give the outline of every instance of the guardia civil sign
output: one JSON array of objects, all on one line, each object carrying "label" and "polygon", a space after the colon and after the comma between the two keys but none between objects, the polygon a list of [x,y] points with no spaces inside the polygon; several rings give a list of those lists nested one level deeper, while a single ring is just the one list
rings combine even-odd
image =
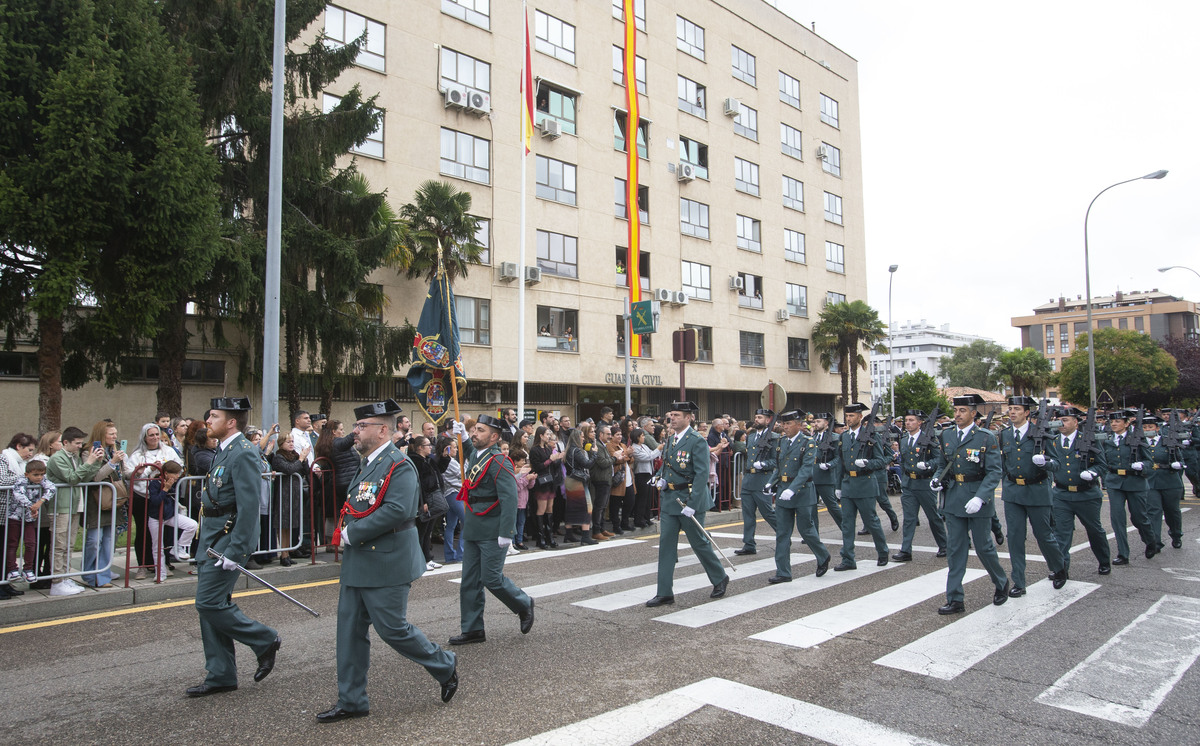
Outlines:
[{"label": "guardia civil sign", "polygon": [[655,323],[656,320],[652,305],[653,300],[644,300],[632,303],[632,332],[635,334],[650,334],[656,332]]}]

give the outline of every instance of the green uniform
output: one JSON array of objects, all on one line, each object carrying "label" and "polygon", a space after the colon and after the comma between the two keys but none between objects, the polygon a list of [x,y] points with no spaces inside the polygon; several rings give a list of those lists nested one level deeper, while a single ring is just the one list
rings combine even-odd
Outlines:
[{"label": "green uniform", "polygon": [[389,441],[378,454],[362,465],[350,483],[347,500],[351,510],[361,514],[374,506],[370,514],[358,517],[346,512],[340,579],[337,634],[338,707],[351,712],[364,712],[370,708],[366,688],[370,657],[369,626],[373,626],[380,638],[403,656],[423,666],[440,684],[450,679],[455,669],[455,655],[440,648],[405,619],[411,583],[424,573],[425,562],[414,520],[419,510],[420,484],[414,464]]},{"label": "green uniform", "polygon": [[[876,472],[885,471],[890,461],[884,449],[883,438],[876,435],[870,447],[863,446],[856,441],[856,431],[847,430],[840,435],[839,450],[841,505],[843,510],[841,525],[843,537],[841,556],[844,565],[855,566],[855,544],[857,516],[861,514],[865,526],[872,536],[877,553],[881,562],[886,562],[889,549],[875,510],[879,487]],[[865,466],[855,465],[857,460],[866,460]],[[864,423],[862,427],[870,427],[869,423]]]},{"label": "green uniform", "polygon": [[[946,551],[946,538],[945,523],[938,510],[936,494],[929,486],[929,481],[935,475],[933,470],[934,456],[932,450],[915,446],[915,440],[921,436],[919,431],[913,435],[906,433],[900,436],[901,499],[904,518],[903,522],[901,552],[910,554],[916,526],[919,518],[918,512],[923,510],[939,550]],[[919,469],[918,463],[925,463],[926,469]]]},{"label": "green uniform", "polygon": [[[776,455],[778,447],[778,437],[773,431],[765,430],[751,430],[746,439],[747,451],[744,472],[742,476],[740,491],[741,508],[743,520],[743,553],[752,553],[756,551],[755,533],[756,529],[756,510],[774,531],[777,527],[775,511],[770,498],[764,493],[764,489],[770,481],[776,466]],[[761,461],[758,461],[760,450],[765,450]],[[768,442],[764,449],[763,442],[764,438]]]},{"label": "green uniform", "polygon": [[[841,503],[836,494],[841,470],[839,448],[833,447],[828,462],[824,462],[828,468],[822,470],[821,445],[828,439],[838,440],[838,436],[828,429],[814,435],[811,439],[818,450],[816,458],[817,462],[812,475],[818,499],[825,504],[828,513],[840,531],[842,519]],[[811,509],[812,521],[819,531],[818,514],[818,504],[814,504]]]},{"label": "green uniform", "polygon": [[246,616],[230,598],[240,573],[219,569],[206,554],[210,547],[232,561],[244,566],[255,549],[259,535],[259,505],[262,486],[262,462],[259,449],[239,433],[220,448],[205,479],[201,492],[202,514],[197,554],[197,584],[195,604],[198,612],[208,675],[205,682],[208,686],[233,686],[238,684],[233,641],[248,645],[258,658],[266,653],[278,636],[276,631]]},{"label": "green uniform", "polygon": [[[940,433],[941,448],[934,461],[939,474],[946,465],[950,464],[943,486],[945,496],[942,511],[947,530],[948,556],[947,601],[961,603],[964,599],[962,582],[967,566],[969,541],[973,537],[977,556],[997,589],[1003,589],[1008,582],[992,539],[991,524],[995,515],[994,492],[1000,481],[1002,472],[1001,457],[995,435],[989,431],[972,425],[961,439],[957,427],[947,428]],[[966,512],[967,503],[977,496],[984,504],[973,515]]]},{"label": "green uniform", "polygon": [[769,477],[776,496],[776,539],[775,556],[778,576],[791,578],[791,538],[794,526],[816,557],[819,564],[827,564],[830,560],[830,553],[821,540],[812,518],[812,509],[817,503],[817,495],[812,476],[815,465],[817,448],[811,439],[799,432],[793,440],[785,436],[779,438],[775,472]]},{"label": "green uniform", "polygon": [[1179,453],[1173,454],[1163,445],[1159,436],[1148,439],[1146,450],[1147,464],[1151,471],[1148,481],[1147,502],[1147,518],[1159,549],[1163,546],[1161,538],[1162,524],[1165,519],[1170,537],[1174,542],[1182,538],[1182,520],[1180,504],[1184,494],[1183,470],[1173,468],[1172,463],[1183,465],[1178,459]]},{"label": "green uniform", "polygon": [[[673,597],[673,574],[677,560],[679,532],[681,528],[713,586],[728,578],[708,538],[696,527],[696,522],[703,525],[705,514],[713,504],[707,481],[709,472],[709,451],[707,442],[690,427],[680,436],[672,437],[664,449],[662,466],[655,477],[667,483],[660,491],[660,526],[657,589],[657,597]],[[695,521],[683,515],[678,499],[694,510]]]},{"label": "green uniform", "polygon": [[1030,426],[1027,422],[1023,433],[1010,426],[1000,433],[1000,446],[1003,462],[1002,496],[1009,540],[1009,550],[1013,584],[1017,588],[1026,588],[1026,568],[1025,553],[1026,525],[1031,526],[1036,541],[1051,573],[1056,573],[1063,569],[1063,548],[1059,546],[1053,533],[1052,522],[1051,476],[1057,465],[1047,456],[1045,465],[1039,466],[1033,463],[1033,456],[1038,455],[1035,442],[1029,435]]},{"label": "green uniform", "polygon": [[1111,566],[1111,555],[1107,537],[1100,520],[1103,496],[1097,479],[1085,480],[1079,475],[1086,470],[1099,475],[1108,470],[1102,448],[1091,454],[1082,454],[1075,448],[1080,434],[1076,431],[1072,436],[1060,435],[1054,439],[1053,448],[1048,449],[1048,456],[1055,462],[1054,482],[1051,493],[1057,542],[1062,551],[1065,569],[1069,570],[1075,518],[1079,519],[1087,534],[1091,548],[1102,569]]},{"label": "green uniform", "polygon": [[469,440],[463,440],[463,448],[467,459],[463,472],[463,487],[468,491],[462,536],[464,548],[460,594],[461,632],[466,633],[484,631],[485,588],[517,615],[530,611],[533,603],[529,596],[503,574],[507,548],[498,545],[498,537],[511,538],[515,530],[517,507],[517,488],[512,462],[494,445],[480,452]]},{"label": "green uniform", "polygon": [[[1110,519],[1116,540],[1118,557],[1128,559],[1129,551],[1126,518],[1126,509],[1144,544],[1148,547],[1157,546],[1145,512],[1147,481],[1145,477],[1147,465],[1140,447],[1135,450],[1128,441],[1129,432],[1120,435],[1112,434],[1111,439],[1102,443],[1108,470],[1102,477],[1109,496]],[[1134,463],[1142,463],[1143,469],[1133,469]]]}]

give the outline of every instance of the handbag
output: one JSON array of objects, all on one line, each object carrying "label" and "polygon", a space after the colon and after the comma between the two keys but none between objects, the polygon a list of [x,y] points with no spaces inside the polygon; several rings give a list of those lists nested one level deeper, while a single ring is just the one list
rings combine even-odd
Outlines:
[{"label": "handbag", "polygon": [[542,487],[552,485],[556,483],[558,474],[554,472],[548,472],[544,474],[538,475],[535,482],[535,486]]},{"label": "handbag", "polygon": [[117,508],[124,506],[128,501],[128,490],[123,482],[116,481],[112,483],[114,488],[113,492],[102,487],[98,488],[100,497],[99,500],[101,511],[107,511],[113,509],[114,505],[114,494]]}]

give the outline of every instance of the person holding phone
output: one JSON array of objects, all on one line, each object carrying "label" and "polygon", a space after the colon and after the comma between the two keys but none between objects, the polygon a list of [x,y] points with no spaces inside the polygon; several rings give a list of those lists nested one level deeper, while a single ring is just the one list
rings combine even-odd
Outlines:
[{"label": "person holding phone", "polygon": [[[134,576],[135,580],[146,579],[146,568],[152,564],[152,543],[148,526],[149,503],[148,498],[149,482],[161,480],[163,463],[176,462],[182,467],[182,457],[163,439],[159,425],[147,422],[141,429],[136,446],[122,464],[123,475],[130,483],[132,517],[136,528],[135,552],[138,566]],[[122,440],[121,451],[125,450],[127,441]]]}]

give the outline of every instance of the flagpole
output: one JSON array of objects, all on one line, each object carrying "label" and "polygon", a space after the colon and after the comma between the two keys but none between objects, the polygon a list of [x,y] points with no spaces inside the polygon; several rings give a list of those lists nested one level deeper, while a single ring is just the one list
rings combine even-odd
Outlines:
[{"label": "flagpole", "polygon": [[[437,241],[438,255],[438,281],[446,285],[441,296],[446,300],[447,326],[454,331],[457,339],[457,330],[454,324],[451,294],[448,285],[448,279],[444,268],[442,244],[439,237]],[[457,388],[457,370],[456,361],[452,360],[449,372],[449,383],[451,388],[455,422],[461,422],[459,408],[459,404]],[[462,438],[461,433],[456,433],[460,474],[463,470],[464,458]]]},{"label": "flagpole", "polygon": [[[520,177],[520,201],[518,259],[518,312],[517,335],[517,403],[518,421],[525,418],[525,297],[526,291],[525,284],[526,201],[527,160],[525,112],[523,110],[519,126],[521,145],[519,151],[521,160]],[[525,23],[525,47],[522,58],[522,87],[526,86],[529,75],[527,64],[529,56],[527,3],[523,0],[522,5],[523,18]],[[526,108],[529,92],[525,90],[522,97],[522,109]],[[532,111],[527,115],[533,117]]]}]

